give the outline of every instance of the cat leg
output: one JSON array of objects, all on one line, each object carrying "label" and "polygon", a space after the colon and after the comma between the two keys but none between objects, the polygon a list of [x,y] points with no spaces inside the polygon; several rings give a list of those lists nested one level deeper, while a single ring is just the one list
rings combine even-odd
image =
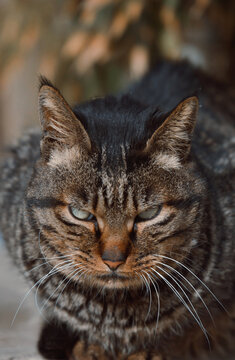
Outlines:
[{"label": "cat leg", "polygon": [[53,322],[43,324],[38,344],[38,348],[39,352],[45,359],[56,360],[69,360],[74,346],[78,339],[78,336],[76,336],[68,329],[66,325]]}]

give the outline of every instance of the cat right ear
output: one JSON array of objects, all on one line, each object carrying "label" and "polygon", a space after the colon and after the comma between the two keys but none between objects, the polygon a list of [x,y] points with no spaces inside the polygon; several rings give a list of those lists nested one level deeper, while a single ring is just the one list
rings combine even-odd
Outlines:
[{"label": "cat right ear", "polygon": [[39,93],[39,112],[43,133],[41,144],[41,154],[45,159],[49,159],[51,152],[56,149],[61,150],[67,148],[71,148],[76,144],[81,152],[89,152],[91,148],[91,143],[88,135],[85,129],[81,123],[77,118],[68,104],[58,90],[45,78],[41,78],[41,83]]},{"label": "cat right ear", "polygon": [[[194,96],[186,99],[179,104],[170,114],[147,142],[145,152],[149,153],[151,156],[156,158],[156,163],[160,158],[161,163],[166,162],[166,158],[171,160],[170,166],[181,164],[186,160],[190,151],[192,136],[197,117],[198,105],[198,98]],[[165,164],[166,168],[167,164]]]}]

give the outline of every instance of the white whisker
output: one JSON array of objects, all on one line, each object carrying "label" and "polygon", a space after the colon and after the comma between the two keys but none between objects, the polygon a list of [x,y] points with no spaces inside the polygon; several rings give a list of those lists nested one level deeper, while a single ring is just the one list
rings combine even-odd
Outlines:
[{"label": "white whisker", "polygon": [[181,285],[178,283],[180,282],[178,279],[178,281],[172,276],[173,275],[169,273],[161,267],[159,266],[156,267],[162,271],[173,280],[180,289],[184,295],[185,297],[188,301],[192,309],[195,314],[195,315],[198,319],[200,323],[203,327],[204,328],[203,324],[193,304],[186,293],[183,289]]},{"label": "white whisker", "polygon": [[[160,315],[160,298],[159,293],[159,291],[160,293],[159,288],[157,281],[155,286],[155,283],[152,278],[150,274],[146,272],[147,275],[155,290],[157,298],[158,304],[157,318],[156,327],[156,331],[157,331]],[[158,290],[156,287],[157,284]]]},{"label": "white whisker", "polygon": [[219,300],[206,284],[191,270],[185,265],[178,261],[170,257],[162,255],[156,254],[152,255],[160,257],[173,261],[184,268],[192,274],[205,288],[212,296],[218,303],[229,316],[229,313],[222,303]]},{"label": "white whisker", "polygon": [[[80,268],[78,269],[76,269],[74,274],[74,272],[73,272],[67,276],[65,279],[65,280],[68,279],[68,276],[70,277],[68,281],[64,286],[57,298],[56,303],[55,301],[55,306],[56,306],[60,297],[65,289],[72,280],[74,278],[79,274],[81,274],[84,270]],[[72,275],[74,276],[71,276]]]},{"label": "white whisker", "polygon": [[[38,265],[29,270],[27,270],[24,272],[28,274],[35,270],[43,266],[48,265],[48,262],[44,262],[44,263]],[[50,265],[51,267],[53,266],[51,265]]]},{"label": "white whisker", "polygon": [[49,297],[44,303],[41,308],[40,311],[41,314],[42,312],[42,311],[46,306],[46,305],[52,297],[60,287],[68,278],[69,277],[76,272],[80,270],[77,269],[77,267],[74,271],[74,267],[72,263],[71,266],[73,269],[65,278],[65,279],[62,280]]},{"label": "white whisker", "polygon": [[[51,269],[49,273],[45,275],[36,282],[27,292],[21,301],[18,307],[11,323],[11,328],[13,325],[15,320],[18,313],[24,302],[33,289],[42,281],[48,277],[50,273],[54,270],[55,266],[53,269]],[[64,262],[63,263],[64,265]]]},{"label": "white whisker", "polygon": [[[145,320],[146,321],[149,316],[149,315],[151,311],[152,299],[151,288],[147,280],[143,274],[141,274],[144,279],[145,282],[149,293],[149,305],[147,314]],[[148,275],[146,271],[142,270],[142,271]]]},{"label": "white whisker", "polygon": [[[171,289],[183,304],[185,307],[189,312],[202,330],[203,334],[204,333],[210,348],[210,342],[208,337],[207,332],[205,328],[197,314],[197,313],[195,314],[196,311],[192,304],[187,296],[186,294],[186,296],[189,301],[191,306],[193,307],[194,311],[191,310],[191,309],[179,292],[167,279],[153,268],[150,269],[156,273],[158,277],[162,278],[162,279]],[[184,290],[180,286],[178,283],[179,288],[180,287],[184,294],[185,294]],[[159,268],[164,272],[165,272],[164,269]],[[169,275],[168,272],[167,275]]]},{"label": "white whisker", "polygon": [[[42,283],[50,277],[54,275],[59,272],[59,271],[70,267],[72,264],[71,260],[68,260],[64,262],[59,264],[58,264],[51,269],[50,272],[41,278],[36,290],[34,298],[35,298],[35,303],[38,310],[41,315],[43,316],[40,310],[40,308],[38,302],[38,292],[40,287]],[[62,265],[60,266],[58,268],[58,265]]]},{"label": "white whisker", "polygon": [[[47,260],[61,259],[73,256],[75,254],[65,254],[67,255],[63,255],[51,257],[46,257],[46,261]],[[44,257],[40,257],[38,258],[34,259],[37,260],[45,259]]]},{"label": "white whisker", "polygon": [[200,299],[208,313],[214,325],[214,320],[212,315],[208,307],[202,297],[198,291],[191,283],[187,278],[178,271],[169,265],[155,260],[155,262],[161,265],[166,267],[175,273],[177,273],[181,278],[187,282],[187,283],[193,290],[197,295],[199,299]]}]

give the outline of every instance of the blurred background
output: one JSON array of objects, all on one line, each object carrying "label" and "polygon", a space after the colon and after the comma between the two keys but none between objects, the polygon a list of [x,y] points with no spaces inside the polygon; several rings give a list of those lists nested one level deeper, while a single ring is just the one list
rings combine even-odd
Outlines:
[{"label": "blurred background", "polygon": [[231,83],[235,81],[235,69],[233,65],[235,60],[235,0],[147,0],[5,0],[0,0],[0,149],[13,142],[30,126],[39,125],[37,111],[38,74],[43,74],[58,86],[71,105],[88,98],[118,91],[131,81],[139,78],[160,58],[180,59],[187,58],[193,63],[202,67],[213,75]]},{"label": "blurred background", "polygon": [[[71,105],[89,98],[119,91],[132,81],[137,80],[161,58],[177,59],[186,58],[196,65],[201,67],[215,77],[234,85],[235,77],[235,0],[83,0],[0,0],[0,157],[4,155],[4,149],[15,141],[28,127],[39,126],[37,110],[38,76],[42,74],[49,78],[62,92]],[[18,307],[28,290],[27,286],[7,257],[0,235],[0,360],[35,360],[41,358],[36,353],[35,345],[40,324],[40,316],[33,303],[33,295],[29,296],[23,303],[12,328],[10,324]]]}]

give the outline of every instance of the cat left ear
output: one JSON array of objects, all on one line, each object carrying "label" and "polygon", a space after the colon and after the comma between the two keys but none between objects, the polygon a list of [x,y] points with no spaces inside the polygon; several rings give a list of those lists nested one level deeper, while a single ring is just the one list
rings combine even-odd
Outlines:
[{"label": "cat left ear", "polygon": [[152,136],[147,142],[145,150],[151,156],[155,154],[159,157],[159,153],[173,155],[178,162],[179,163],[185,161],[190,151],[192,135],[195,126],[198,108],[198,101],[197,97],[193,96],[188,98],[179,104],[171,113],[166,119],[160,127],[156,130]]},{"label": "cat left ear", "polygon": [[76,145],[83,151],[89,151],[91,148],[91,143],[88,135],[85,129],[73,112],[68,104],[60,93],[50,82],[43,78],[42,77],[39,93],[39,111],[40,119],[43,131],[43,135],[41,143],[41,152],[44,157],[48,158],[52,150],[56,148],[59,149]]}]

